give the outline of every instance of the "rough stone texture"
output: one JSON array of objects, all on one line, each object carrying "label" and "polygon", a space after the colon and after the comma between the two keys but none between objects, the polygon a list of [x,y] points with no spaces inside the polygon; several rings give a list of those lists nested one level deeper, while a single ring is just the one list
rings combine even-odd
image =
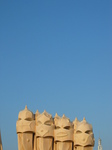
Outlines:
[{"label": "rough stone texture", "polygon": [[18,120],[16,124],[16,128],[18,136],[18,150],[93,150],[95,139],[94,141],[94,136],[92,126],[87,121],[86,123],[85,117],[82,121],[78,121],[77,118],[72,122],[64,115],[61,117],[56,114],[54,118],[52,118],[52,115],[48,114],[45,110],[44,112],[40,114],[38,110],[37,111],[35,114],[35,115],[29,110],[28,110],[26,106],[25,109],[22,111],[20,111],[18,116]]},{"label": "rough stone texture", "polygon": [[35,129],[36,142],[35,140],[36,144],[35,142],[36,146],[35,145],[36,149],[37,150],[53,150],[53,146],[54,130],[55,127],[54,122],[52,116],[45,111],[41,114],[40,115],[38,111],[37,110],[35,117],[36,124],[35,128],[36,130]]},{"label": "rough stone texture", "polygon": [[53,148],[53,138],[45,138],[39,137],[41,138],[37,138],[37,146],[36,144],[37,150],[52,150]]},{"label": "rough stone texture", "polygon": [[94,141],[94,136],[93,132],[92,125],[87,122],[86,121],[84,117],[83,121],[79,122],[77,119],[77,117],[73,123],[74,123],[74,146],[75,148],[73,149],[82,150],[92,150],[94,145],[95,139]]},{"label": "rough stone texture", "polygon": [[55,127],[56,125],[54,132],[54,138],[55,146],[55,150],[72,150],[73,134],[73,125],[71,121],[70,123],[70,120],[64,115],[61,117],[63,118],[59,117],[56,113],[55,119],[54,117]]},{"label": "rough stone texture", "polygon": [[22,112],[21,110],[18,116],[18,120],[16,124],[16,128],[18,136],[18,150],[33,150],[33,144],[34,138],[33,140],[34,136],[35,126],[34,116],[32,112],[27,109],[27,107],[25,107],[25,108]]}]

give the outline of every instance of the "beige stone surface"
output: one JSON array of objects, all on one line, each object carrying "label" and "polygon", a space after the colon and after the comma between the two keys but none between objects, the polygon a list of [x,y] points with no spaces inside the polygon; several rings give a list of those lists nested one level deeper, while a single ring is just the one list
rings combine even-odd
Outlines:
[{"label": "beige stone surface", "polygon": [[61,119],[61,117],[59,117],[56,113],[54,120],[55,124],[54,137],[55,146],[55,150],[72,150],[73,134],[73,126],[72,122],[70,122],[69,118],[67,118],[64,114]]},{"label": "beige stone surface", "polygon": [[18,136],[18,141],[19,145],[18,143],[18,149],[21,150],[32,150],[33,146],[33,134],[29,133],[19,133]]},{"label": "beige stone surface", "polygon": [[79,147],[74,147],[74,150],[93,150],[93,147],[87,146],[89,147],[77,146]]},{"label": "beige stone surface", "polygon": [[20,111],[19,115],[18,116],[18,120],[16,124],[16,128],[18,136],[18,150],[33,150],[33,140],[34,142],[33,136],[34,138],[35,124],[34,117],[33,113],[29,110],[27,109],[27,105],[24,110]]},{"label": "beige stone surface", "polygon": [[48,138],[50,137],[45,138],[39,137],[41,138],[37,138],[37,150],[52,150],[53,148],[53,138]]},{"label": "beige stone surface", "polygon": [[36,150],[53,150],[53,146],[54,130],[55,127],[54,122],[52,117],[53,116],[49,114],[45,111],[41,114],[38,112],[37,111],[35,117],[36,125],[36,129],[35,131],[36,139],[35,143],[36,141],[35,146],[36,144]]},{"label": "beige stone surface", "polygon": [[38,109],[34,115],[26,106],[25,109],[19,112],[18,119],[18,121],[16,123],[16,127],[18,138],[18,150],[93,150],[95,139],[94,141],[94,137],[92,125],[87,122],[85,118],[81,121],[78,121],[77,117],[72,123],[69,118],[68,118],[64,115],[61,117],[56,114],[54,118],[53,118],[51,114],[50,114],[45,111],[43,113],[39,113]]},{"label": "beige stone surface", "polygon": [[57,150],[72,150],[72,142],[58,142],[57,145]]},{"label": "beige stone surface", "polygon": [[82,150],[82,149],[87,150],[91,150],[93,148],[94,144],[94,136],[93,132],[92,125],[87,122],[86,121],[85,117],[80,123],[77,119],[77,117],[73,123],[74,123],[74,143],[75,149]]}]

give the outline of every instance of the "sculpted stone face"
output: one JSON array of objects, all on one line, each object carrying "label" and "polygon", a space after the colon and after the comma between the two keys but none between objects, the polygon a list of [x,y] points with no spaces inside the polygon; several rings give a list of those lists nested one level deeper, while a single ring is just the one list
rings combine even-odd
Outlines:
[{"label": "sculpted stone face", "polygon": [[61,117],[59,117],[56,113],[55,120],[54,118],[56,129],[54,131],[54,140],[56,143],[56,149],[59,150],[70,150],[68,149],[72,150],[73,134],[73,126],[69,119],[63,115],[62,119]]},{"label": "sculpted stone face", "polygon": [[52,116],[45,111],[41,114],[38,114],[36,118],[36,140],[37,138],[36,143],[37,150],[51,150],[53,149],[53,145],[54,129],[55,126],[54,125]]},{"label": "sculpted stone face", "polygon": [[37,116],[36,121],[36,137],[53,137],[54,135],[54,127],[55,127],[53,123],[53,119],[52,116],[45,111],[43,113]]},{"label": "sculpted stone face", "polygon": [[16,123],[16,127],[18,138],[18,150],[74,150],[93,150],[94,142],[94,136],[92,126],[88,123],[86,122],[85,117],[81,122],[77,120],[77,117],[73,123],[64,115],[61,117],[60,117],[56,114],[54,118],[52,118],[52,116],[45,111],[44,112],[40,114],[37,109],[35,116],[30,110],[28,110],[26,106],[25,109],[19,112],[18,119],[18,121]]},{"label": "sculpted stone face", "polygon": [[77,123],[77,124],[74,135],[74,145],[77,146],[84,146],[82,147],[89,146],[94,146],[94,138],[92,126],[86,122],[85,118],[84,117],[83,121]]},{"label": "sculpted stone face", "polygon": [[34,116],[32,112],[27,109],[27,105],[23,111],[20,111],[19,115],[18,116],[18,120],[16,124],[16,127],[17,133],[22,132],[26,132],[31,131],[29,132],[34,132],[35,123],[34,120]]},{"label": "sculpted stone face", "polygon": [[27,107],[25,107],[25,108],[22,112],[21,110],[18,116],[18,120],[16,124],[16,128],[18,136],[18,149],[21,150],[32,150],[33,148],[33,136],[35,125],[34,116],[32,112],[27,109]]},{"label": "sculpted stone face", "polygon": [[55,124],[56,128],[54,132],[54,140],[57,141],[73,141],[73,126],[69,119],[67,117],[66,118],[64,114],[62,118],[57,115],[56,114],[54,121],[55,119]]}]

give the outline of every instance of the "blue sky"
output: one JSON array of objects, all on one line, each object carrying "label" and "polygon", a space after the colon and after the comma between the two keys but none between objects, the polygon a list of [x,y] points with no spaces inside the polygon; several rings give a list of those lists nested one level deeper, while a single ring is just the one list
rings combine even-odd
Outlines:
[{"label": "blue sky", "polygon": [[55,0],[19,1],[6,1],[0,1],[0,125],[4,150],[17,150],[16,122],[18,118],[19,111],[24,109],[25,105],[27,105],[29,109],[35,113],[37,109],[41,112],[45,110],[52,114],[54,118],[56,111],[61,117],[64,113],[72,122],[76,117],[81,121],[85,116],[87,121],[93,125],[93,127],[95,138],[95,145],[94,150],[97,150],[97,142],[100,134],[102,140],[103,150],[112,150],[112,93],[112,0]]}]

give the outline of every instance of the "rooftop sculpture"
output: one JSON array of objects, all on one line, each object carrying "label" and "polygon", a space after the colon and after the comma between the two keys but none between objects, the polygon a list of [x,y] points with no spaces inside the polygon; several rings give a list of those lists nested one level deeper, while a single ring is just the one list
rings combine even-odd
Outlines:
[{"label": "rooftop sculpture", "polygon": [[18,116],[18,120],[16,123],[16,127],[18,138],[18,150],[93,150],[95,139],[94,141],[94,136],[92,126],[84,118],[81,122],[77,120],[77,118],[72,122],[64,115],[61,117],[56,114],[54,118],[52,118],[52,115],[48,114],[45,110],[44,112],[40,114],[38,110],[37,111],[34,115],[29,109],[28,111],[27,105],[24,110],[20,111]]}]

